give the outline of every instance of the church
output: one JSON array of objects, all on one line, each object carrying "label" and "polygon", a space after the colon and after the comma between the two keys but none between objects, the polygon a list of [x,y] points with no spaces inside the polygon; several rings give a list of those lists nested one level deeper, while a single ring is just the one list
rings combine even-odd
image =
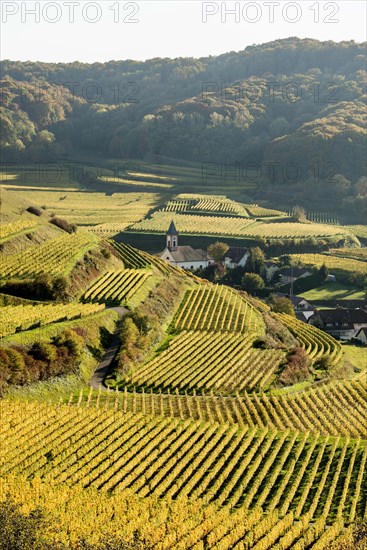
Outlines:
[{"label": "church", "polygon": [[194,270],[206,267],[215,261],[210,257],[205,250],[199,249],[195,249],[190,246],[178,246],[178,232],[173,221],[172,221],[166,234],[166,247],[163,252],[159,254],[160,258],[168,262],[172,265],[188,270]]}]

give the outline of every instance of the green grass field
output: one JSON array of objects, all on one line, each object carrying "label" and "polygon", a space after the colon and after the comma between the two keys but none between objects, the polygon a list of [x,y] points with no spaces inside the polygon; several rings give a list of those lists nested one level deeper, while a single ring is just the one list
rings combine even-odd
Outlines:
[{"label": "green grass field", "polygon": [[365,291],[352,286],[348,286],[337,282],[328,282],[317,288],[301,293],[303,297],[310,301],[315,302],[327,300],[364,300],[366,297]]},{"label": "green grass field", "polygon": [[351,363],[355,370],[361,371],[361,375],[366,379],[367,365],[367,357],[366,348],[347,344],[343,344],[342,346],[343,352],[344,350],[346,360]]}]

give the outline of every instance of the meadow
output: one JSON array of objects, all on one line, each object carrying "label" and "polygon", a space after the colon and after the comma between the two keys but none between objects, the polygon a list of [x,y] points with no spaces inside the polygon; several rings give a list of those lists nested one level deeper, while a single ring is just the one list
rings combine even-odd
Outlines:
[{"label": "meadow", "polygon": [[304,292],[302,292],[302,296],[306,299],[314,302],[330,300],[332,301],[349,300],[365,300],[365,292],[362,290],[352,286],[346,285],[336,282],[328,282],[323,285],[314,289]]}]

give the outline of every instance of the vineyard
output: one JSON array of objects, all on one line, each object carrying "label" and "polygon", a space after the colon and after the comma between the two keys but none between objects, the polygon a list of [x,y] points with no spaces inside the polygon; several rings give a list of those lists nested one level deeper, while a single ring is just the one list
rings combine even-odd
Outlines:
[{"label": "vineyard", "polygon": [[38,222],[33,220],[20,220],[10,223],[0,224],[0,241],[28,229],[31,229],[38,225]]},{"label": "vineyard", "polygon": [[211,234],[234,236],[246,236],[246,226],[254,222],[245,218],[210,216],[188,214],[165,212],[154,212],[151,218],[142,221],[130,227],[135,231],[160,232],[165,233],[172,219],[173,219],[176,227],[180,233],[196,234],[207,234],[209,226],[211,229]]},{"label": "vineyard", "polygon": [[233,333],[243,333],[247,332],[256,333],[262,333],[264,329],[264,323],[261,314],[246,300],[235,291],[228,287],[223,285],[201,285],[197,288],[187,292],[185,298],[178,311],[174,322],[174,326],[176,330],[201,331],[223,331]]},{"label": "vineyard", "polygon": [[253,335],[245,339],[241,333],[234,334],[218,332],[210,333],[204,331],[200,332],[183,332],[170,342],[170,346],[156,358],[134,371],[131,376],[125,378],[125,385],[130,386],[142,386],[155,389],[177,389],[181,392],[185,390],[220,390],[225,392],[250,390],[266,387],[285,355],[280,351],[259,350],[252,347]]},{"label": "vineyard", "polygon": [[152,276],[150,272],[142,270],[123,269],[112,271],[106,273],[91,286],[83,296],[83,301],[117,303],[121,304],[127,302],[136,295],[139,290],[144,284],[148,278]]},{"label": "vineyard", "polygon": [[367,248],[340,248],[336,249],[331,249],[324,254],[330,255],[335,257],[336,256],[364,261],[367,262]]},{"label": "vineyard", "polygon": [[237,203],[234,201],[223,196],[215,195],[185,194],[181,194],[174,197],[166,203],[163,209],[164,212],[184,212],[191,211],[192,213],[196,211],[201,212],[226,213],[232,215],[248,217],[247,213],[241,204]]},{"label": "vineyard", "polygon": [[[365,492],[367,479],[367,449],[365,441],[329,436],[323,437],[297,431],[251,428],[167,418],[152,418],[141,415],[123,414],[113,410],[102,411],[96,408],[24,404],[3,400],[0,405],[2,422],[1,433],[0,470],[2,477],[11,474],[41,477],[50,484],[80,485],[117,493],[129,489],[140,496],[200,498],[205,503],[238,507],[248,511],[261,507],[273,517],[273,528],[278,522],[287,524],[286,532],[293,526],[293,519],[306,521],[306,525],[293,531],[303,537],[309,522],[318,519],[322,530],[326,523],[337,520],[352,521],[357,518],[366,518]],[[274,543],[281,534],[277,528]],[[247,535],[243,530],[237,541]]]},{"label": "vineyard", "polygon": [[52,275],[64,275],[70,273],[76,262],[82,258],[85,253],[96,245],[96,237],[89,233],[80,231],[74,234],[66,234],[20,253],[4,258],[0,267],[0,277],[21,277],[34,276],[44,273],[48,273]]},{"label": "vineyard", "polygon": [[[30,191],[22,190],[22,197],[46,206],[47,210],[53,212],[56,216],[67,219],[71,223],[75,223],[81,226],[96,227],[108,227],[110,223],[118,227],[117,233],[123,231],[128,225],[138,222],[146,216],[150,209],[156,206],[160,195],[153,193],[145,192],[115,193],[108,195],[103,192],[81,192],[74,190],[49,188],[41,191],[34,190]],[[17,193],[12,190],[8,193]]]},{"label": "vineyard", "polygon": [[260,218],[286,216],[286,213],[281,211],[262,207],[256,204],[242,204],[227,198],[225,196],[215,195],[181,194],[174,197],[166,203],[163,212],[183,212],[190,213],[208,212],[219,213],[223,214],[227,213],[231,215],[240,216],[246,218],[251,217]]},{"label": "vineyard", "polygon": [[80,318],[102,310],[105,306],[89,304],[70,303],[66,304],[38,305],[36,306],[30,305],[6,306],[1,308],[0,338],[22,331],[60,321],[65,321]]},{"label": "vineyard", "polygon": [[153,213],[152,217],[131,226],[131,230],[138,231],[166,233],[165,232],[173,218],[176,227],[179,232],[185,234],[208,234],[208,227],[211,235],[232,236],[255,238],[284,239],[310,238],[312,237],[319,238],[344,236],[348,233],[343,228],[331,225],[312,223],[307,224],[288,222],[284,223],[278,222],[263,222],[252,219],[237,217],[216,216],[204,215],[189,213],[181,213],[160,211]]},{"label": "vineyard", "polygon": [[183,271],[179,268],[175,267],[160,259],[143,251],[135,249],[135,248],[127,244],[122,243],[118,243],[112,240],[108,240],[108,241],[116,251],[126,267],[134,269],[137,269],[149,267],[155,267],[158,271],[164,275],[174,274],[183,274]]},{"label": "vineyard", "polygon": [[[47,516],[53,519],[51,534],[43,531],[43,536],[54,548],[72,542],[73,548],[81,546],[75,543],[78,538],[97,548],[106,540],[123,540],[119,548],[132,544],[138,549],[153,548],[157,550],[187,550],[191,548],[214,548],[222,550],[252,548],[259,550],[304,548],[315,542],[314,548],[333,550],[340,550],[343,544],[353,544],[352,526],[343,530],[343,521],[338,520],[327,526],[323,517],[312,523],[307,515],[298,522],[294,522],[294,515],[291,511],[281,520],[278,509],[264,514],[260,508],[250,511],[243,507],[231,510],[228,506],[219,507],[199,501],[193,502],[186,499],[172,500],[147,497],[140,499],[128,490],[122,490],[112,495],[92,488],[84,489],[78,485],[50,485],[36,478],[31,481],[8,476],[2,480],[1,500],[6,494],[16,503],[20,503],[25,512],[35,509],[46,509]],[[144,541],[144,546],[137,543],[137,539]],[[26,493],[27,503],[23,502]]]},{"label": "vineyard", "polygon": [[285,217],[286,213],[282,211],[267,208],[254,204],[245,204],[243,205],[249,214],[253,217],[260,218],[265,217],[263,218],[270,217]]},{"label": "vineyard", "polygon": [[231,396],[222,397],[213,392],[207,393],[194,390],[189,394],[186,390],[180,394],[177,388],[173,393],[169,388],[163,393],[160,389],[157,393],[152,387],[147,393],[142,387],[139,393],[135,391],[128,392],[126,386],[123,392],[109,390],[103,394],[90,392],[87,396],[71,396],[69,402],[87,407],[96,406],[103,409],[111,408],[125,412],[172,417],[245,426],[297,431],[336,436],[339,435],[367,439],[367,383],[360,380],[331,383],[294,394],[286,393],[280,395],[263,393],[261,394],[244,392],[241,396],[237,393]]},{"label": "vineyard", "polygon": [[307,219],[314,222],[319,223],[328,224],[339,225],[339,223],[338,214],[337,214],[333,212],[308,212],[307,215]]},{"label": "vineyard", "polygon": [[325,355],[332,359],[332,363],[335,365],[339,362],[342,356],[342,348],[340,343],[331,336],[315,327],[298,320],[296,318],[286,314],[277,314],[278,319],[289,329],[298,340],[309,356],[315,361]]},{"label": "vineyard", "polygon": [[319,269],[324,263],[330,272],[334,273],[355,274],[366,275],[366,266],[364,261],[355,259],[348,257],[349,258],[344,257],[334,256],[330,254],[292,254],[291,258],[307,266],[317,266]]},{"label": "vineyard", "polygon": [[122,260],[125,266],[130,269],[139,269],[148,267],[150,264],[145,254],[141,251],[134,248],[129,245],[117,242],[112,240],[108,240],[107,242],[112,245],[117,252],[119,256]]},{"label": "vineyard", "polygon": [[367,226],[365,225],[356,225],[352,226],[344,226],[343,229],[347,230],[353,234],[358,238],[361,238],[367,240]]}]

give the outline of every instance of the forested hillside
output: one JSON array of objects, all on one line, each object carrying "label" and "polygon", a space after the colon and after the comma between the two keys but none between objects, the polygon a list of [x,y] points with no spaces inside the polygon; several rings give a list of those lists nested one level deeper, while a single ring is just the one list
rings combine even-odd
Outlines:
[{"label": "forested hillside", "polygon": [[[330,196],[330,189],[335,203],[362,210],[366,194],[365,183],[361,180],[366,174],[364,149],[366,143],[365,118],[366,45],[353,42],[324,42],[308,39],[289,38],[214,57],[201,58],[153,59],[143,62],[129,60],[89,64],[82,63],[58,64],[4,61],[1,66],[2,77],[1,140],[6,161],[49,162],[75,152],[93,152],[120,159],[133,158],[147,160],[161,156],[204,163],[239,163],[239,178],[254,177],[258,188],[258,198],[278,199],[291,190],[292,195],[309,206]],[[257,166],[255,175],[241,169],[251,164]]]}]

